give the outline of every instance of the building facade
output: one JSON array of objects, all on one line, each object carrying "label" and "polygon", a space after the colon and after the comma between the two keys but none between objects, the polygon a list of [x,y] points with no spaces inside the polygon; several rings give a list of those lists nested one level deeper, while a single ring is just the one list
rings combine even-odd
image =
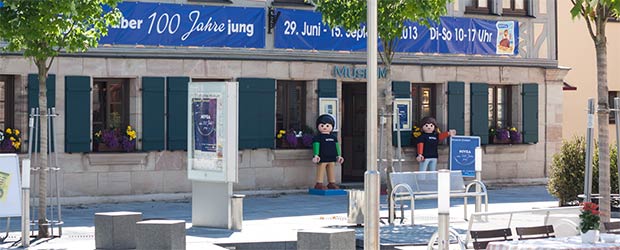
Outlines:
[{"label": "building facade", "polygon": [[[187,86],[192,82],[239,81],[239,182],[234,185],[237,190],[284,189],[308,188],[315,183],[311,149],[304,146],[303,134],[309,134],[319,113],[334,112],[345,162],[337,173],[339,182],[361,182],[366,168],[366,119],[365,44],[355,40],[349,49],[291,48],[324,33],[342,32],[340,37],[355,39],[355,34],[315,27],[301,30],[301,22],[312,13],[313,7],[298,0],[251,1],[247,0],[219,1],[152,1],[124,2],[137,6],[135,13],[150,11],[159,14],[137,19],[126,13],[116,32],[149,29],[146,36],[105,38],[99,47],[82,54],[64,54],[56,59],[50,70],[48,99],[54,105],[59,116],[54,123],[55,132],[54,147],[61,170],[59,188],[63,197],[127,195],[157,193],[182,193],[191,191],[191,183],[187,178]],[[499,23],[503,21],[514,21],[511,55],[493,55],[478,52],[446,53],[440,49],[436,52],[397,52],[389,75],[380,67],[380,84],[391,87],[397,101],[407,106],[405,129],[411,129],[425,116],[435,116],[441,129],[457,129],[457,134],[480,136],[484,149],[483,179],[490,183],[522,183],[545,182],[552,155],[559,147],[562,137],[563,79],[568,70],[558,67],[556,51],[556,2],[551,0],[493,1],[459,0],[448,5],[448,18],[456,17],[457,27],[465,22]],[[36,106],[37,78],[35,65],[18,54],[1,54],[0,59],[0,78],[3,88],[4,127],[27,129],[29,108]],[[223,28],[246,35],[247,39],[215,40],[211,46],[196,46],[189,36],[185,43],[166,40],[165,32],[173,34],[185,15],[196,35]],[[254,23],[234,26],[235,20],[220,24],[210,19],[199,20],[192,7],[216,12],[237,7],[249,9],[244,18],[255,18]],[[128,124],[136,131],[135,146],[111,145],[102,142],[109,127],[120,128],[121,138]],[[412,130],[401,131],[404,161],[399,171],[417,171]],[[512,127],[523,133],[519,141],[503,141],[490,136],[490,132]],[[440,149],[439,168],[447,166],[448,148],[444,144]],[[282,37],[296,32],[291,23],[300,23],[297,31],[306,34],[303,38]],[[329,39],[320,46],[340,46]],[[151,32],[162,35],[155,41]],[[20,151],[25,158],[27,150],[24,146]],[[505,33],[498,29],[493,38]],[[278,12],[284,13],[275,21]],[[294,131],[296,136],[287,138]]]},{"label": "building facade", "polygon": [[[594,98],[596,106],[597,98],[597,67],[594,43],[589,35],[585,21],[581,18],[573,19],[570,13],[573,4],[569,2],[558,2],[558,51],[560,64],[571,68],[565,80],[570,86],[564,92],[563,138],[568,139],[578,136],[585,136],[587,125],[587,104],[588,98]],[[620,96],[620,84],[614,79],[619,79],[620,73],[617,69],[620,65],[620,22],[610,19],[606,26],[607,46],[607,73],[610,109],[614,107],[613,98]],[[611,144],[616,141],[615,123],[612,111],[610,118],[609,136]],[[595,124],[599,120],[595,118]],[[593,132],[597,134],[597,128]]]}]

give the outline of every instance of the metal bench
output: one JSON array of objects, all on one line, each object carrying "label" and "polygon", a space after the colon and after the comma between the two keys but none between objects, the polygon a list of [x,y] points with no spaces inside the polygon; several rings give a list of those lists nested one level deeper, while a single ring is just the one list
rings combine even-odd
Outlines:
[{"label": "metal bench", "polygon": [[[399,201],[403,202],[409,200],[411,205],[411,224],[414,225],[414,220],[415,200],[426,199],[438,199],[437,186],[437,171],[420,171],[418,172],[394,172],[390,174],[392,186],[390,210],[390,214],[394,214],[395,202]],[[476,180],[471,181],[466,187],[461,171],[450,171],[450,198],[464,198],[464,217],[467,221],[467,214],[468,198],[484,197],[485,211],[488,211],[488,198],[486,185],[480,181]],[[480,187],[480,191],[470,191],[471,187],[475,187],[476,184]],[[401,206],[401,218],[404,218],[404,206]]]}]

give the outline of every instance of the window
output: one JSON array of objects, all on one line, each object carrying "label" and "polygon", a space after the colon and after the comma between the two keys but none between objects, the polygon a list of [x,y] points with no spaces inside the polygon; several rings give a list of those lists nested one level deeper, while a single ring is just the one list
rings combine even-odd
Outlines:
[{"label": "window", "polygon": [[528,11],[527,9],[528,7],[528,0],[503,0],[503,6],[502,13],[505,15],[527,15]]},{"label": "window", "polygon": [[[297,133],[302,132],[311,134],[306,125],[305,121],[306,115],[305,116],[306,104],[306,86],[305,82],[293,81],[277,81],[276,106],[276,131],[284,131],[287,133],[292,130]],[[302,148],[301,144],[296,145],[282,145],[283,140],[277,140],[276,146],[282,148]]]},{"label": "window", "polygon": [[467,6],[466,7],[466,13],[481,14],[489,14],[491,9],[489,8],[492,4],[492,0],[472,0],[472,1],[471,5]]},{"label": "window", "polygon": [[489,128],[505,128],[510,125],[510,116],[511,112],[510,97],[511,95],[509,86],[492,86],[488,88],[488,106]]},{"label": "window", "polygon": [[419,125],[418,123],[425,117],[429,116],[436,117],[435,104],[436,104],[435,91],[435,86],[431,84],[413,84],[412,89],[412,97],[413,101],[412,108],[412,115],[413,123]]},{"label": "window", "polygon": [[289,6],[293,5],[304,6],[311,6],[311,4],[305,0],[273,0],[273,3],[271,3],[275,6]]},{"label": "window", "polygon": [[[620,91],[609,91],[608,96],[608,101],[610,109],[614,109],[618,107],[615,107],[614,98],[619,97],[620,97]],[[615,113],[614,111],[610,111],[609,114],[609,123],[611,124],[615,124]]]},{"label": "window", "polygon": [[93,131],[106,130],[104,129],[118,128],[125,129],[129,124],[129,82],[125,79],[95,79],[93,85]]},{"label": "window", "polygon": [[4,131],[7,127],[14,128],[14,116],[13,118],[14,110],[14,78],[11,76],[4,76],[0,75],[0,128]]}]

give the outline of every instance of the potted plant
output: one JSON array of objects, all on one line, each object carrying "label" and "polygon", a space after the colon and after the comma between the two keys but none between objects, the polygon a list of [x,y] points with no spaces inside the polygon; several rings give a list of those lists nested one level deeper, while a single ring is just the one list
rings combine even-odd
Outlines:
[{"label": "potted plant", "polygon": [[3,131],[0,130],[0,152],[5,153],[13,153],[18,152],[21,147],[21,140],[20,136],[21,132],[17,129],[12,129],[8,127]]},{"label": "potted plant", "polygon": [[93,151],[98,152],[132,152],[135,148],[136,131],[130,126],[128,126],[124,131],[118,128],[113,128],[104,130],[100,130],[95,133],[93,137],[94,138]]},{"label": "potted plant", "polygon": [[600,216],[600,211],[598,211],[598,205],[592,202],[584,202],[579,216],[580,220],[579,228],[578,228],[581,233],[581,238],[583,243],[593,243],[598,241],[599,236]]},{"label": "potted plant", "polygon": [[276,148],[288,149],[309,148],[312,146],[313,138],[313,133],[312,129],[307,126],[304,126],[303,130],[297,131],[293,129],[283,130],[279,130],[276,136]]}]

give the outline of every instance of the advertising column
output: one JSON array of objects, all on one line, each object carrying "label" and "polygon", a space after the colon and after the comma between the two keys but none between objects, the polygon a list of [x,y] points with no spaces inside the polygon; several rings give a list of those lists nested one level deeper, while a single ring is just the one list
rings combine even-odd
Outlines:
[{"label": "advertising column", "polygon": [[238,143],[237,137],[238,93],[238,82],[190,82],[188,94],[188,177],[192,182],[192,225],[201,226],[231,229],[232,225],[231,210],[232,184],[238,180],[237,173]]}]

